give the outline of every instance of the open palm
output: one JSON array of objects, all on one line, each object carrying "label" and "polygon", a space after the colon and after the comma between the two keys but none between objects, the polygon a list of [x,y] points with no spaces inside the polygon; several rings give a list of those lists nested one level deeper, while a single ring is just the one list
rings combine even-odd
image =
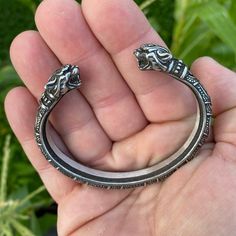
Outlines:
[{"label": "open palm", "polygon": [[104,190],[76,183],[53,168],[44,158],[38,149],[34,140],[33,128],[37,107],[37,101],[50,74],[62,64],[77,64],[80,68],[83,85],[79,91],[73,91],[64,97],[52,115],[51,120],[58,142],[67,147],[75,157],[93,167],[109,170],[129,170],[141,168],[157,162],[174,152],[188,136],[194,123],[195,103],[192,93],[180,83],[159,72],[139,72],[132,51],[143,43],[153,42],[164,45],[164,43],[149,25],[146,19],[132,0],[82,0],[82,7],[72,0],[44,0],[37,10],[36,21],[39,32],[29,31],[20,34],[13,42],[11,48],[12,62],[27,88],[15,88],[8,95],[5,102],[7,116],[12,127],[30,160],[39,173],[50,194],[58,204],[58,234],[62,236],[73,235],[136,236],[201,235],[236,235],[236,112],[236,74],[208,58],[198,59],[192,67],[192,72],[200,79],[212,98],[215,118],[211,136],[196,158],[178,170],[164,182],[145,187],[125,190]]}]

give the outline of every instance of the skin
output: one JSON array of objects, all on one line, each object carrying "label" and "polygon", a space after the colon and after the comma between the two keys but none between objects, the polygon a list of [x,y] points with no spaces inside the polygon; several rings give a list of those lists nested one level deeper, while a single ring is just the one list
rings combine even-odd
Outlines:
[{"label": "skin", "polygon": [[154,31],[133,1],[129,0],[98,0],[82,0],[82,7],[72,0],[44,0],[37,9],[35,20],[39,32],[29,31],[23,32],[14,39],[10,51],[12,63],[26,86],[13,89],[6,97],[5,107],[8,120],[30,161],[38,172],[51,196],[58,204],[58,232],[60,236],[77,235],[122,236],[135,235],[139,236],[200,235],[233,235],[236,231],[236,95],[236,74],[220,65],[212,59],[206,57],[197,59],[190,68],[207,90],[212,99],[215,120],[210,137],[196,158],[178,170],[164,182],[141,188],[125,190],[105,190],[79,184],[66,177],[52,167],[44,158],[38,149],[34,140],[33,128],[37,106],[37,101],[50,74],[62,64],[70,63],[79,65],[83,84],[80,90],[72,92],[63,98],[51,117],[51,121],[57,140],[65,145],[76,158],[96,168],[114,170],[130,170],[144,167],[163,159],[178,148],[188,136],[194,122],[195,103],[192,93],[180,83],[159,72],[142,72],[138,70],[132,51],[143,43],[152,42],[164,45],[163,41]]}]

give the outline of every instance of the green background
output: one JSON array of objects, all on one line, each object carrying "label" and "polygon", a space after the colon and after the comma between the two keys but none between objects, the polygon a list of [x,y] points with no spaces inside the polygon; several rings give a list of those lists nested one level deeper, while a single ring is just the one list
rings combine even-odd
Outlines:
[{"label": "green background", "polygon": [[[43,235],[56,224],[55,205],[44,189],[40,180],[35,171],[31,166],[11,130],[7,122],[4,111],[4,97],[11,88],[22,84],[11,65],[9,57],[9,47],[14,37],[19,33],[25,30],[32,29],[36,29],[34,22],[34,13],[41,0],[0,0],[0,165],[1,175],[0,198],[0,235]],[[236,1],[232,0],[135,0],[146,15],[152,25],[165,41],[172,51],[175,56],[183,59],[189,66],[197,58],[201,56],[210,56],[231,69],[235,69],[236,65]],[[19,204],[24,199],[23,203]]]}]

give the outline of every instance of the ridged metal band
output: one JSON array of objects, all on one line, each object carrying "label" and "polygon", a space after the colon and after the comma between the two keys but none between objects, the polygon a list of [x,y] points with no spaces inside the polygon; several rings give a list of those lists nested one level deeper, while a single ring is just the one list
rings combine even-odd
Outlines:
[{"label": "ridged metal band", "polygon": [[162,161],[152,166],[142,169],[124,172],[111,172],[94,169],[77,162],[62,152],[54,143],[47,128],[47,123],[49,115],[55,106],[64,95],[71,90],[78,88],[81,84],[79,76],[79,67],[71,65],[66,65],[54,72],[47,84],[39,102],[39,106],[36,117],[35,130],[35,135],[36,141],[41,151],[47,160],[57,169],[74,180],[96,186],[108,188],[125,188],[141,186],[163,180],[184,164],[191,160],[196,154],[204,143],[209,134],[210,125],[212,116],[211,101],[209,96],[201,84],[193,75],[182,61],[173,57],[169,50],[161,46],[153,44],[145,44],[133,52],[137,59],[141,70],[155,70],[164,72],[186,85],[192,90],[196,98],[198,106],[198,111],[195,126],[190,136],[183,146],[174,154]]}]

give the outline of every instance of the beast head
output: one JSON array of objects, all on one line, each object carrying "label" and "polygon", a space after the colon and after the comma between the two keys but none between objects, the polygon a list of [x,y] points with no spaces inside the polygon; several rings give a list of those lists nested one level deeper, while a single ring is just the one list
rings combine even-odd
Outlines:
[{"label": "beast head", "polygon": [[139,48],[134,51],[134,54],[138,62],[139,69],[142,70],[149,70],[166,71],[173,57],[169,50],[167,48],[154,44],[144,44]]},{"label": "beast head", "polygon": [[64,94],[70,90],[77,88],[81,85],[81,82],[80,78],[79,69],[77,66],[68,64],[55,71],[51,77],[50,77],[48,82],[45,86],[45,88],[48,92],[54,96],[59,96]]}]

